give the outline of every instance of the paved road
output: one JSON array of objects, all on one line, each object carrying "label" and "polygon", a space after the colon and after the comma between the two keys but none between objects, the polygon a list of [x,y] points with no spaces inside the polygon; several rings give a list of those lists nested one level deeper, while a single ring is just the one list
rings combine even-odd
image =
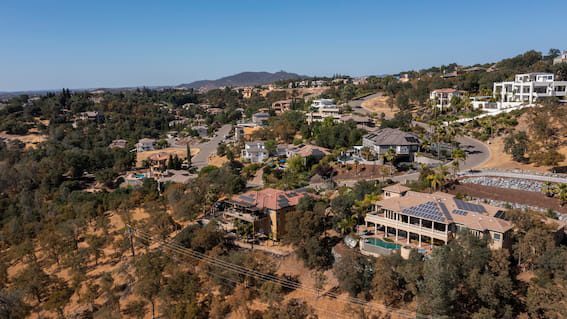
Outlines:
[{"label": "paved road", "polygon": [[376,97],[380,97],[384,94],[381,92],[377,92],[379,93],[372,94],[368,96],[348,102],[348,104],[352,109],[354,111],[365,115],[369,115],[372,113],[361,106],[364,101],[375,98]]},{"label": "paved road", "polygon": [[230,132],[232,125],[226,124],[221,127],[209,141],[202,143],[196,144],[191,146],[200,149],[199,153],[192,159],[192,164],[199,169],[203,167],[207,166],[209,156],[216,153],[217,148],[220,143],[224,140],[224,136]]},{"label": "paved road", "polygon": [[[488,146],[479,140],[466,136],[459,136],[455,139],[467,153],[467,159],[460,166],[461,172],[463,172],[478,167],[490,159],[491,153]],[[418,179],[420,173],[417,172],[411,173],[393,177],[392,180],[399,182],[413,181]],[[420,126],[428,130],[430,129],[429,125],[419,122],[415,122],[412,124]]]}]

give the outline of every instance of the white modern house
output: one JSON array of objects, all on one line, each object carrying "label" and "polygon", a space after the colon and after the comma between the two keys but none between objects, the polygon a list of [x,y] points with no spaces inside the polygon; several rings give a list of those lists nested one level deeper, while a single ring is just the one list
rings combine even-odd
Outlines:
[{"label": "white modern house", "polygon": [[564,101],[567,95],[567,81],[556,81],[553,73],[528,73],[526,74],[520,74],[516,75],[514,81],[507,81],[494,83],[493,93],[495,98],[498,100],[497,109],[503,109],[525,105],[533,105],[539,98],[552,97],[557,97]]},{"label": "white modern house", "polygon": [[137,152],[152,151],[155,149],[155,145],[156,141],[155,139],[145,138],[141,138],[135,146]]},{"label": "white modern house", "polygon": [[322,122],[325,118],[332,117],[336,121],[340,120],[340,115],[341,109],[335,104],[333,99],[320,99],[312,101],[314,102],[311,105],[311,111],[307,115],[307,123],[318,122]]},{"label": "white modern house", "polygon": [[242,150],[241,157],[245,160],[249,161],[253,163],[260,163],[269,158],[269,153],[265,146],[264,141],[254,141],[245,143],[245,148]]},{"label": "white modern house", "polygon": [[564,63],[567,63],[567,50],[564,50],[561,55],[555,58],[554,58],[553,62],[554,66],[556,64]]},{"label": "white modern house", "polygon": [[451,88],[445,88],[443,89],[439,89],[433,90],[430,94],[430,100],[434,102],[434,105],[438,108],[442,109],[446,108],[451,107],[451,99],[454,97],[462,97],[464,92]]}]

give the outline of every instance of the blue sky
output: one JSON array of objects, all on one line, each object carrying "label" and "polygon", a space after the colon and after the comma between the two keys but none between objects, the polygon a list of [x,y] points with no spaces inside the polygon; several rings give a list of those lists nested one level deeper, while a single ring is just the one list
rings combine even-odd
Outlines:
[{"label": "blue sky", "polygon": [[310,75],[331,75],[335,73],[358,75],[382,74],[451,63],[470,64],[493,61],[534,49],[546,52],[550,48],[567,49],[567,0],[432,1],[416,0],[394,1],[332,1],[263,1],[257,0],[147,1],[143,0],[129,1],[3,0],[0,6],[0,91],[43,89],[108,87],[154,85],[172,85],[203,79],[212,79],[244,71],[287,71]]}]

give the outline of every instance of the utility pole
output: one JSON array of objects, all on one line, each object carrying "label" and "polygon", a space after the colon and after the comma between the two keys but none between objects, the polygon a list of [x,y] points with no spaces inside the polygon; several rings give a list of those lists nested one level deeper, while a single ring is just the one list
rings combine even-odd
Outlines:
[{"label": "utility pole", "polygon": [[129,236],[130,245],[132,257],[135,257],[135,253],[133,237],[133,233],[132,229],[130,225],[127,225],[127,232]]}]

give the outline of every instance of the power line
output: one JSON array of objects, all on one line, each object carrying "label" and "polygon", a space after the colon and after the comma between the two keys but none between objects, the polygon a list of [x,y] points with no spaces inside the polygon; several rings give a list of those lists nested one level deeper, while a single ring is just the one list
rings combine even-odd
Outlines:
[{"label": "power line", "polygon": [[[203,272],[207,273],[212,276],[215,276],[235,284],[235,285],[241,283],[234,279],[223,276],[217,273],[212,272],[205,269],[202,269]],[[310,306],[313,308],[320,311],[325,312],[334,316],[338,316],[342,318],[350,318],[344,316],[344,315],[329,311],[329,310],[315,306]],[[163,246],[167,246],[165,247],[183,255],[186,255],[184,251],[174,247],[171,247],[170,243],[158,240],[158,241],[162,242]],[[150,242],[155,240],[150,237],[149,238],[145,235],[138,234],[137,237]],[[245,285],[245,288],[251,288],[256,290],[260,292],[259,288],[249,285]],[[188,256],[196,259],[203,260],[199,258],[194,256]],[[264,279],[264,281],[270,281],[265,279]],[[253,278],[262,279],[256,277]],[[285,287],[291,289],[291,287]],[[233,265],[236,266],[238,265]]]},{"label": "power line", "polygon": [[[173,251],[204,262],[213,266],[219,267],[245,276],[249,276],[260,280],[273,282],[283,287],[290,289],[302,290],[311,294],[318,294],[318,291],[304,287],[302,284],[272,275],[264,273],[228,262],[187,248],[177,243],[168,242],[164,240],[156,239],[165,247]],[[382,309],[376,308],[368,302],[359,298],[349,297],[345,300],[335,293],[330,292],[323,295],[333,298],[338,301],[349,304],[363,306],[373,310],[388,310],[400,316],[413,319],[415,315],[409,312],[385,306],[381,306]],[[128,227],[136,237],[151,242],[155,242],[151,235],[145,232],[135,229],[128,225]]]},{"label": "power line", "polygon": [[[163,243],[166,247],[182,254],[190,254],[190,257],[205,261],[210,264],[216,263],[216,266],[230,270],[246,276],[250,276],[265,281],[269,280],[289,289],[297,289],[305,291],[311,294],[317,293],[317,291],[307,288],[298,283],[280,278],[272,275],[262,273],[251,269],[233,264],[220,259],[205,255],[196,251],[191,250],[176,243],[172,243],[161,240],[157,240]],[[331,297],[340,302],[365,306],[373,310],[388,310],[402,316],[409,318],[413,318],[415,316],[409,312],[385,306],[382,306],[383,309],[376,308],[364,300],[348,296],[346,301],[337,294],[333,293],[328,293],[324,295]],[[155,241],[149,234],[136,230],[138,234],[138,237],[147,241]]]}]

